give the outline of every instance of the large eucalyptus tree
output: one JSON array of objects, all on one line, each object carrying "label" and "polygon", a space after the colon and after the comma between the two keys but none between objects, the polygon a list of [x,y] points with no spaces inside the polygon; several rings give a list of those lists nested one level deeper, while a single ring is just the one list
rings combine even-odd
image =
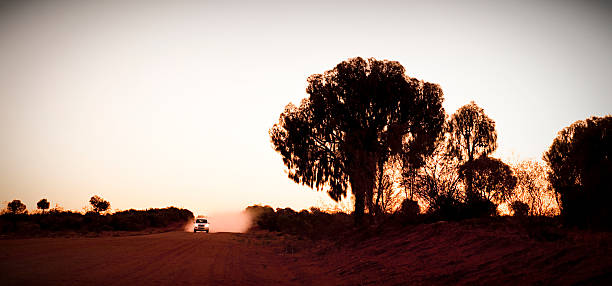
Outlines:
[{"label": "large eucalyptus tree", "polygon": [[407,153],[418,157],[431,148],[421,148],[432,143],[442,131],[445,115],[442,105],[443,93],[439,85],[418,80],[407,76],[404,67],[397,62],[372,59],[353,58],[340,63],[333,69],[320,74],[311,75],[308,79],[307,96],[299,106],[288,104],[277,123],[269,131],[275,150],[280,153],[288,170],[288,176],[297,183],[303,184],[317,190],[326,190],[332,199],[337,201],[346,195],[349,188],[355,197],[355,222],[361,221],[367,204],[371,207],[377,172],[382,172],[379,167],[392,156],[401,153]]}]

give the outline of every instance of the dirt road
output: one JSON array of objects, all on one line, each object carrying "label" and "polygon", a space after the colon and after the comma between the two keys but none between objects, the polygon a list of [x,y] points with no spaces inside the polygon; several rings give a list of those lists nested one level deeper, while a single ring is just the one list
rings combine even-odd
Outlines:
[{"label": "dirt road", "polygon": [[151,235],[116,237],[80,238],[40,238],[13,240],[0,240],[0,277],[2,285],[198,285],[329,285],[338,284],[335,278],[322,274],[316,263],[296,258],[283,249],[283,244],[275,237],[267,238],[250,234],[228,233],[210,233],[171,232]]},{"label": "dirt road", "polygon": [[308,241],[267,232],[241,233],[205,233],[173,232],[124,237],[0,239],[0,285],[280,285],[612,285],[612,233],[565,232],[564,238],[533,239],[517,225],[501,223],[467,221],[462,222],[426,224],[391,230],[374,235],[354,233],[339,241]]}]

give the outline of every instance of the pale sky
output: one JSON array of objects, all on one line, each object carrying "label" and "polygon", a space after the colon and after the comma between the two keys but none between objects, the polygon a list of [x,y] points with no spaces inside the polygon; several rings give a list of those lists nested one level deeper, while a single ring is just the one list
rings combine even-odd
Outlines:
[{"label": "pale sky", "polygon": [[298,185],[287,178],[281,157],[272,149],[268,133],[286,104],[305,98],[306,77],[331,69],[341,61],[357,56],[400,61],[409,76],[440,84],[445,92],[444,106],[449,114],[473,99],[497,124],[499,149],[494,155],[505,160],[540,159],[560,129],[578,120],[612,113],[610,86],[612,79],[612,8],[601,1],[450,1],[3,1],[0,8],[0,203],[20,198],[32,211],[43,196],[66,209],[83,210],[92,194],[110,200],[112,209],[144,208],[174,206],[187,208],[198,214],[241,210],[255,203],[300,209],[319,204],[327,196]]}]

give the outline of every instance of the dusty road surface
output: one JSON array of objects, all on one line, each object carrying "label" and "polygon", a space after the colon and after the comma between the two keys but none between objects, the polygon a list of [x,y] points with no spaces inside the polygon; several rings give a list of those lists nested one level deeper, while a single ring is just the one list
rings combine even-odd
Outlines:
[{"label": "dusty road surface", "polygon": [[258,236],[254,234],[169,232],[158,234],[135,236],[84,238],[40,238],[9,240],[0,240],[0,285],[258,285],[331,285],[338,284],[334,277],[323,274],[315,262],[296,258],[290,249],[285,249],[281,240],[275,236]]},{"label": "dusty road surface", "polygon": [[556,237],[547,237],[556,232],[542,232],[534,237],[515,224],[468,221],[462,222],[424,224],[371,233],[351,232],[336,240],[300,240],[294,237],[266,232],[238,233],[201,233],[175,232],[121,237],[0,239],[0,285],[433,285],[612,285],[612,233],[562,232]]}]

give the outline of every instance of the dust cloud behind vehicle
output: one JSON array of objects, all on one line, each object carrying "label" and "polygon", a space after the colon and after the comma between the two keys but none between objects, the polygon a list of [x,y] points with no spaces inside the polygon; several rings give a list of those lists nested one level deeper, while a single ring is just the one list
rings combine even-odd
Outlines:
[{"label": "dust cloud behind vehicle", "polygon": [[184,232],[192,232],[197,219],[201,218],[205,218],[209,225],[209,232],[213,233],[218,232],[232,232],[243,233],[248,230],[252,223],[252,218],[247,214],[243,211],[237,211],[233,212],[218,212],[212,213],[207,216],[200,216],[191,220],[187,222],[184,228]]}]

